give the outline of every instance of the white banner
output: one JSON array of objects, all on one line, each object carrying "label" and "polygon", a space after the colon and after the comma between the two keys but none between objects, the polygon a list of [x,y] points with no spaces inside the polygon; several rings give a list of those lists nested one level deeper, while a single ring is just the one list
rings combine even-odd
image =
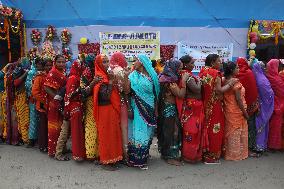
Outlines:
[{"label": "white banner", "polygon": [[223,62],[230,61],[232,60],[233,52],[233,44],[231,43],[227,44],[215,43],[187,43],[179,42],[178,45],[178,58],[179,58],[185,55],[189,55],[196,59],[195,63],[195,67],[193,71],[194,72],[200,72],[201,68],[205,65],[205,61],[206,57],[210,54],[218,54]]}]

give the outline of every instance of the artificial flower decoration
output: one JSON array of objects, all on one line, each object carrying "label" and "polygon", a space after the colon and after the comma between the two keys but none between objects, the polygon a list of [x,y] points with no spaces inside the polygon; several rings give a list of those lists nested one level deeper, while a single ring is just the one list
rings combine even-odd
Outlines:
[{"label": "artificial flower decoration", "polygon": [[52,41],[57,37],[56,34],[56,30],[53,26],[49,25],[46,31],[46,35],[45,39],[51,41]]},{"label": "artificial flower decoration", "polygon": [[62,30],[61,35],[62,46],[68,45],[70,43],[72,36],[72,35],[69,31],[69,30],[65,28],[65,29]]},{"label": "artificial flower decoration", "polygon": [[51,42],[48,40],[46,40],[43,44],[42,49],[41,56],[43,59],[47,59],[54,60],[54,59],[56,55],[56,54],[53,47]]},{"label": "artificial flower decoration", "polygon": [[34,47],[35,48],[31,48],[28,53],[28,58],[30,61],[35,59],[38,55],[38,48]]},{"label": "artificial flower decoration", "polygon": [[42,37],[41,32],[37,29],[33,29],[31,35],[31,40],[34,46],[38,46],[41,41]]}]

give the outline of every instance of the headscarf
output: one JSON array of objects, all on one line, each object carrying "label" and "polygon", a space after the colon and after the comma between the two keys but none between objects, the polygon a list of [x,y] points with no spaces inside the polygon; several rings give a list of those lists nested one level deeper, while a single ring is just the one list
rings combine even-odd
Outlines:
[{"label": "headscarf", "polygon": [[152,66],[152,62],[151,61],[146,55],[142,54],[138,55],[139,62],[140,61],[143,65],[143,66],[151,78],[153,82],[155,90],[155,94],[157,98],[158,98],[160,91],[160,87],[159,80],[157,74]]},{"label": "headscarf", "polygon": [[[99,90],[102,84],[107,84],[109,83],[109,79],[106,71],[104,68],[103,64],[103,60],[106,55],[102,54],[101,54],[97,56],[94,63],[95,65],[95,76],[98,76],[102,78],[101,82],[95,85],[94,90],[94,117],[96,121],[98,118],[99,113],[98,110],[98,96]],[[117,89],[113,87],[110,99],[112,105],[115,110],[120,114],[120,97]]]},{"label": "headscarf", "polygon": [[237,74],[237,78],[238,78],[245,89],[245,98],[248,108],[248,114],[251,115],[258,110],[258,105],[259,107],[258,100],[258,92],[255,78],[253,73],[250,68],[246,59],[241,57],[240,56],[237,60],[237,64],[238,64],[240,70],[238,76]]},{"label": "headscarf", "polygon": [[57,69],[56,70],[55,64],[49,72],[46,78],[44,85],[48,87],[52,88],[56,90],[58,90],[64,86],[66,85],[66,76],[61,72]]},{"label": "headscarf", "polygon": [[271,59],[267,64],[267,77],[269,80],[272,88],[274,92],[275,96],[282,98],[284,98],[284,82],[278,72],[279,62],[279,60],[277,59]]},{"label": "headscarf", "polygon": [[166,62],[163,72],[159,75],[159,82],[162,83],[167,82],[171,83],[173,82],[177,82],[179,78],[178,75],[178,71],[181,64],[181,62],[177,60],[170,60]]},{"label": "headscarf", "polygon": [[161,64],[162,60],[160,59],[156,61],[157,63],[155,67],[156,72],[159,74],[163,72],[164,66]]},{"label": "headscarf", "polygon": [[82,71],[82,67],[79,61],[77,60],[75,60],[71,66],[69,76],[75,76],[80,78]]},{"label": "headscarf", "polygon": [[118,66],[122,68],[128,67],[127,66],[127,62],[123,53],[119,52],[115,52],[111,57],[110,62],[110,66],[113,70],[113,68]]}]

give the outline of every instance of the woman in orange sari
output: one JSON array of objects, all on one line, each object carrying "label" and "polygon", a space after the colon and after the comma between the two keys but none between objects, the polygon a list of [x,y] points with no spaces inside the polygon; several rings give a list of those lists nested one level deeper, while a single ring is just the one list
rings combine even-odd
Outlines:
[{"label": "woman in orange sari", "polygon": [[230,89],[239,79],[233,79],[224,86],[222,87],[222,77],[219,71],[221,64],[221,60],[218,54],[211,54],[206,57],[205,65],[200,72],[199,75],[202,81],[203,88],[202,93],[204,102],[205,112],[205,126],[207,130],[207,134],[208,138],[209,146],[208,150],[204,153],[203,160],[204,158],[204,163],[209,164],[213,164],[220,163],[219,159],[221,155],[222,150],[222,146],[224,131],[225,122],[224,119],[224,115],[222,105],[222,97],[223,93]]},{"label": "woman in orange sari", "polygon": [[110,71],[109,65],[109,61],[106,55],[101,54],[96,57],[95,62],[95,76],[102,78],[101,83],[97,84],[94,88],[94,115],[97,126],[98,132],[99,153],[100,163],[103,164],[103,168],[107,170],[114,170],[117,168],[115,164],[119,161],[123,159],[122,141],[122,137],[120,125],[121,108],[119,92],[117,87],[114,83],[114,75],[112,71]]},{"label": "woman in orange sari", "polygon": [[[224,103],[225,125],[225,157],[223,157],[227,160],[234,160],[234,161],[246,159],[248,156],[248,125],[247,120],[250,118],[246,110],[247,108],[245,97],[245,89],[239,81],[232,88],[232,89],[224,93]],[[224,65],[224,73],[225,79],[224,84],[229,83],[231,79],[236,77],[238,75],[239,69],[237,64],[233,62],[229,62]]]},{"label": "woman in orange sari", "polygon": [[65,63],[65,58],[61,55],[57,55],[55,58],[55,63],[54,65],[48,74],[45,81],[44,85],[48,98],[48,102],[49,102],[47,115],[48,117],[48,154],[50,157],[54,157],[56,150],[57,141],[60,134],[62,122],[63,122],[63,114],[62,116],[63,108],[63,103],[62,105],[63,99],[58,95],[60,92],[60,90],[64,89],[64,88],[66,84],[66,76],[64,75]]}]

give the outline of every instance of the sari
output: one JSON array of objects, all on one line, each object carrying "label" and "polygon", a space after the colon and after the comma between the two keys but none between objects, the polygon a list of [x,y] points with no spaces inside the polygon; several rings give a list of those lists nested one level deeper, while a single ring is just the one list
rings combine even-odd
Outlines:
[{"label": "sari", "polygon": [[271,85],[269,81],[266,77],[260,65],[261,64],[256,63],[252,66],[252,70],[255,76],[257,86],[259,95],[260,112],[257,114],[256,119],[256,150],[259,151],[264,151],[267,149],[267,145],[269,132],[269,121],[272,115],[274,108],[274,93],[271,87]]},{"label": "sari", "polygon": [[7,69],[5,73],[4,82],[4,86],[5,90],[4,94],[2,98],[2,105],[3,109],[5,112],[6,116],[6,120],[4,123],[4,132],[3,134],[7,144],[11,144],[15,145],[19,143],[20,138],[16,116],[14,105],[15,97],[14,85],[13,78],[13,71],[15,68],[15,64],[14,64],[7,68]]},{"label": "sari", "polygon": [[[60,101],[55,99],[49,95],[47,95],[48,99],[48,109],[47,113],[48,121],[48,155],[52,157],[55,155],[56,149],[57,141],[59,137],[61,129],[61,126],[63,122],[62,109],[63,109],[62,105]],[[44,87],[49,87],[56,91],[58,93],[66,84],[66,78],[64,74],[57,70],[55,66],[53,66],[53,67],[48,74],[44,83]]]},{"label": "sari", "polygon": [[39,119],[38,115],[36,111],[36,106],[34,97],[32,95],[32,85],[33,79],[35,76],[37,72],[35,65],[32,62],[31,68],[28,73],[27,78],[25,82],[25,84],[28,100],[29,98],[29,115],[30,119],[29,128],[29,139],[32,140],[36,140],[38,137],[38,129]]},{"label": "sari", "polygon": [[[87,159],[92,160],[98,158],[98,149],[97,128],[96,123],[94,118],[93,101],[93,97],[92,93],[90,94],[83,95],[84,99],[84,117],[83,122],[85,130],[85,139],[86,157]],[[92,82],[93,76],[90,66],[86,66],[82,74],[81,81],[81,88],[85,88],[88,87],[91,82]]]},{"label": "sari", "polygon": [[[123,159],[122,154],[123,154],[122,147],[122,140],[120,124],[120,112],[121,112],[119,91],[116,86],[112,85],[112,89],[109,89],[109,79],[107,73],[104,69],[103,64],[103,59],[105,55],[101,55],[96,56],[95,65],[95,76],[100,76],[102,79],[101,83],[97,84],[94,88],[94,116],[98,131],[98,136],[99,152],[100,162],[103,164],[110,164],[115,163]],[[99,97],[104,95],[106,96],[110,95],[110,99],[108,99],[108,104],[103,104]],[[104,94],[99,94],[102,87],[108,88],[107,89]]]},{"label": "sari", "polygon": [[248,125],[246,120],[236,100],[235,93],[236,91],[240,91],[241,95],[241,99],[244,105],[245,109],[247,108],[245,97],[245,89],[240,82],[239,82],[234,85],[234,87],[228,91],[224,93],[224,105],[225,123],[224,146],[225,150],[224,155],[225,160],[232,160],[234,161],[246,159],[248,156]]},{"label": "sari", "polygon": [[268,147],[271,149],[278,150],[283,149],[283,128],[284,100],[284,82],[278,72],[279,62],[279,60],[275,59],[271,59],[267,64],[267,77],[270,82],[272,88],[274,92],[274,109],[269,125],[269,130]]},{"label": "sari", "polygon": [[221,98],[216,92],[216,86],[217,78],[221,79],[221,74],[218,70],[208,67],[203,67],[198,76],[202,79],[203,87],[202,94],[204,102],[205,114],[205,119],[204,123],[207,131],[208,141],[208,150],[204,154],[204,162],[218,161],[220,158],[222,150],[222,146],[224,131],[224,125],[225,127],[224,119],[224,115],[223,111]]},{"label": "sari", "polygon": [[[14,105],[14,109],[11,110],[14,112],[15,110],[18,127],[19,132],[21,140],[25,143],[29,143],[29,124],[30,120],[29,111],[28,100],[24,85],[25,80],[26,78],[21,79],[20,77],[25,73],[24,69],[24,65],[20,64],[13,72],[13,83],[15,94],[14,92],[15,98]],[[13,118],[14,117],[12,112],[12,120]]]},{"label": "sari", "polygon": [[38,140],[39,150],[43,150],[47,149],[48,145],[48,129],[47,110],[48,110],[47,105],[48,105],[47,100],[47,95],[44,89],[44,84],[47,74],[46,72],[37,72],[37,73],[33,80],[32,93],[32,95],[35,99],[36,105],[36,109],[38,116],[38,124],[39,122],[38,129]]},{"label": "sari", "polygon": [[141,167],[146,166],[149,155],[149,151],[152,140],[154,134],[154,130],[157,125],[157,119],[155,113],[155,107],[156,101],[160,91],[159,81],[156,73],[152,66],[151,62],[146,55],[138,55],[138,59],[143,65],[145,69],[149,75],[149,77],[135,70],[128,77],[130,82],[131,92],[131,107],[133,111],[134,115],[133,120],[128,120],[128,132],[129,140],[128,149],[129,163],[134,166]]},{"label": "sari", "polygon": [[241,83],[245,89],[245,97],[247,105],[247,112],[249,116],[248,124],[249,134],[249,148],[252,150],[256,150],[256,118],[259,108],[258,93],[257,86],[254,74],[253,73],[248,64],[247,59],[241,57],[237,59],[237,63],[239,67],[239,73],[237,76]]},{"label": "sari", "polygon": [[122,141],[124,157],[125,158],[127,157],[127,153],[128,135],[128,116],[126,98],[123,89],[124,80],[125,74],[123,69],[127,67],[127,63],[124,55],[120,52],[115,52],[111,57],[110,62],[110,66],[113,71],[116,78],[117,78],[119,93],[120,93],[121,107],[121,114],[120,119],[121,117],[120,123],[122,134]]},{"label": "sari", "polygon": [[[183,159],[189,162],[197,162],[202,160],[202,155],[204,151],[208,148],[208,137],[204,134],[208,134],[207,133],[204,126],[204,107],[202,99],[188,98],[181,99],[177,98],[177,102],[179,117],[181,121],[182,127],[182,149],[181,151]],[[194,79],[197,83],[198,79],[190,71],[183,70],[184,73],[190,73],[190,79]],[[182,88],[182,84],[180,80],[179,85]],[[189,93],[191,89],[187,89],[187,93]]]},{"label": "sari", "polygon": [[66,84],[66,91],[64,99],[65,103],[64,111],[65,117],[66,120],[70,120],[71,131],[72,147],[72,155],[74,160],[84,159],[86,157],[85,142],[85,131],[83,125],[83,112],[82,95],[80,91],[80,80],[82,69],[81,65],[78,61],[74,61],[72,65],[70,71],[69,77]]},{"label": "sari", "polygon": [[[4,116],[5,116],[4,112],[5,112],[3,108],[2,103],[0,105],[0,138],[2,138],[4,134],[4,123],[5,119]],[[1,69],[0,74],[0,99],[2,102],[2,98],[4,94],[5,89],[4,86],[4,78],[5,74]]]},{"label": "sari", "polygon": [[159,75],[159,79],[161,91],[160,93],[158,105],[158,117],[157,126],[158,148],[161,154],[162,158],[167,159],[180,159],[181,135],[181,125],[178,114],[176,103],[171,103],[166,101],[166,98],[170,96],[175,97],[172,93],[169,87],[170,83],[177,83],[179,78],[178,77],[178,72],[180,65],[180,61],[170,61],[166,63],[166,64],[163,72]]}]

